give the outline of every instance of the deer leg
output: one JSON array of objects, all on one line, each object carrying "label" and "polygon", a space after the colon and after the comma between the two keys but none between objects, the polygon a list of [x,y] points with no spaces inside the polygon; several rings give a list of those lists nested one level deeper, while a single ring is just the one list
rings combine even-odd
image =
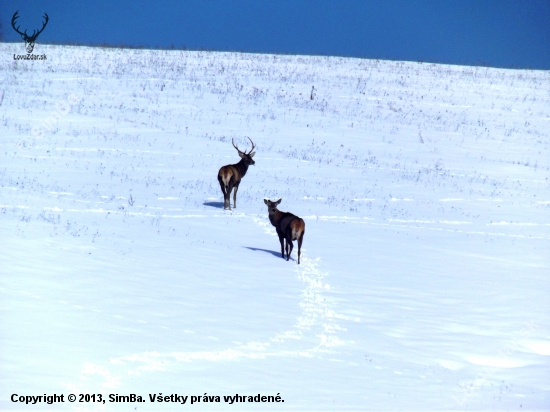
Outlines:
[{"label": "deer leg", "polygon": [[290,258],[290,256],[293,249],[293,244],[291,238],[287,238],[286,240],[287,244],[287,262]]},{"label": "deer leg", "polygon": [[224,209],[230,209],[229,197],[230,195],[229,186],[225,186],[224,201]]},{"label": "deer leg", "polygon": [[283,260],[285,256],[284,249],[284,238],[282,234],[281,233],[277,233],[278,235],[281,246],[281,253]]},{"label": "deer leg", "polygon": [[235,185],[233,194],[234,208],[236,208],[236,198],[239,185],[237,185],[239,184]]},{"label": "deer leg", "polygon": [[224,209],[226,209],[227,205],[227,197],[225,185],[222,180],[221,176],[218,176],[218,180],[224,197]]},{"label": "deer leg", "polygon": [[231,196],[231,191],[232,191],[234,187],[232,182],[231,180],[226,188],[227,198],[226,200],[227,204],[227,209],[231,210],[230,200]]},{"label": "deer leg", "polygon": [[300,261],[301,249],[304,233],[303,231],[302,233],[298,240],[298,264],[300,264]]}]

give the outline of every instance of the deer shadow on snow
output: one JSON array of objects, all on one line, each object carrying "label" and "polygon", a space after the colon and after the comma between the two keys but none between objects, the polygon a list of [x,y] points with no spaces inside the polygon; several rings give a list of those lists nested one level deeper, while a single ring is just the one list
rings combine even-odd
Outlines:
[{"label": "deer shadow on snow", "polygon": [[[281,253],[279,252],[274,251],[260,248],[249,247],[243,246],[243,247],[253,251],[260,251],[264,252],[269,253],[276,257],[281,258]],[[291,260],[295,260],[296,259],[290,258]]]},{"label": "deer shadow on snow", "polygon": [[224,207],[224,202],[204,202],[203,204],[204,206],[208,206],[216,208],[223,209]]}]

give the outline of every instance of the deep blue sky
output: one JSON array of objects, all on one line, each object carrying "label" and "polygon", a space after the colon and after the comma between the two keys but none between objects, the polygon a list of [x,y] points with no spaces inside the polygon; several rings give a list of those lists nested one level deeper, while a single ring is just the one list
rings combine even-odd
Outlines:
[{"label": "deep blue sky", "polygon": [[276,53],[332,55],[502,67],[550,69],[550,0],[187,0],[183,1],[103,0],[90,1],[0,0],[0,16],[4,41],[11,42],[21,41],[11,26],[11,16],[19,9],[21,29],[27,28],[30,33],[41,26],[43,11],[48,13],[50,22],[37,41],[37,54],[41,43],[74,43],[90,45],[121,45],[169,48],[173,46],[179,48]]}]

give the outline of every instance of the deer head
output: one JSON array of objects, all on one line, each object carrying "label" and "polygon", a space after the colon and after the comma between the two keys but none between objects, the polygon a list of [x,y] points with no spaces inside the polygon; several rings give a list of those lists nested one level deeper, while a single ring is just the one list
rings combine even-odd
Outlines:
[{"label": "deer head", "polygon": [[18,27],[15,26],[18,15],[18,11],[16,11],[13,16],[11,22],[12,26],[17,33],[21,35],[22,39],[25,41],[25,45],[26,49],[29,54],[33,51],[35,42],[39,34],[43,31],[47,24],[49,20],[48,14],[44,13],[44,17],[45,21],[43,23],[43,27],[39,30],[33,30],[33,35],[29,36],[26,29],[25,32],[21,32]]},{"label": "deer head", "polygon": [[282,199],[281,197],[280,199],[274,202],[269,200],[270,199],[264,199],[264,202],[267,206],[269,215],[273,215],[278,211],[277,206],[281,203]]},{"label": "deer head", "polygon": [[238,152],[239,155],[247,165],[254,165],[255,161],[252,159],[255,154],[253,151],[255,147],[255,145],[252,140],[248,137],[247,137],[250,141],[252,145],[252,147],[248,153],[241,151],[240,150],[235,144],[233,139],[232,138],[232,143],[234,147]]}]

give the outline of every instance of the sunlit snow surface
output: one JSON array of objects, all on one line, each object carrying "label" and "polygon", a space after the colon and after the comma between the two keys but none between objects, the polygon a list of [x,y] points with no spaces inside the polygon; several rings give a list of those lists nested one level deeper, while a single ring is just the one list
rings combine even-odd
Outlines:
[{"label": "sunlit snow surface", "polygon": [[[47,61],[14,61],[12,55],[23,53],[23,44],[0,44],[0,243],[0,409],[32,410],[30,406],[10,402],[10,396],[70,393],[137,394],[147,398],[146,404],[57,404],[52,409],[159,410],[190,408],[201,410],[544,410],[550,409],[550,73],[542,72],[337,58],[39,46]],[[307,222],[301,264],[281,259],[278,239],[267,217],[263,198],[283,199],[279,209],[300,215]],[[216,175],[221,166],[240,160],[230,140],[244,150],[250,148],[247,135],[257,144],[255,162],[241,182],[235,210],[225,211]],[[148,394],[221,395],[222,403],[150,404]],[[227,405],[222,395],[280,395],[285,403]]]}]

